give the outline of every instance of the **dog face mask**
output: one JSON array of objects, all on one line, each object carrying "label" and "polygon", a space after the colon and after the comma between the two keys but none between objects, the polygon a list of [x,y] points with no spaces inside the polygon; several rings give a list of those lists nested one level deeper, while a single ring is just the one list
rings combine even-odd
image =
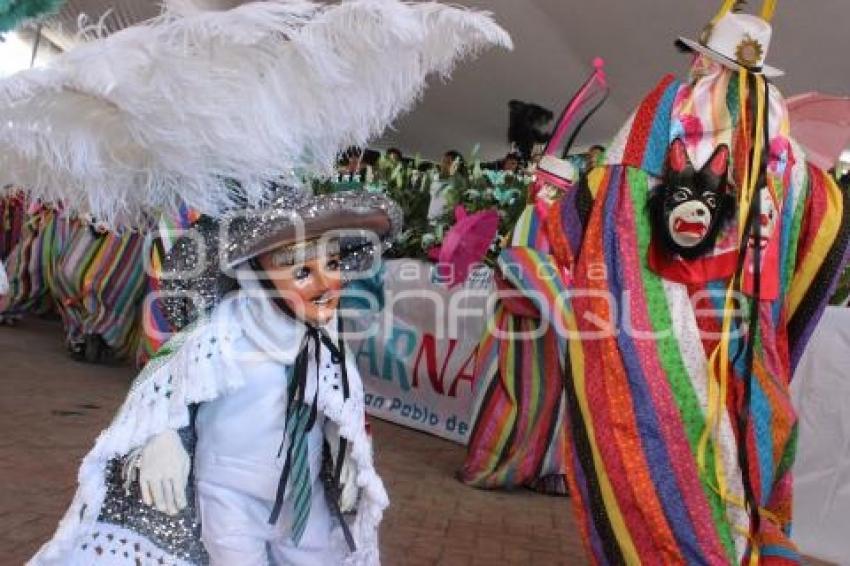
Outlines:
[{"label": "dog face mask", "polygon": [[670,252],[687,260],[692,260],[704,255],[713,248],[720,229],[733,212],[735,199],[727,193],[727,175],[729,159],[729,149],[725,144],[718,146],[706,164],[698,171],[693,167],[684,144],[680,139],[675,139],[669,149],[667,166],[662,184],[654,190],[649,202],[650,213],[657,240]]}]

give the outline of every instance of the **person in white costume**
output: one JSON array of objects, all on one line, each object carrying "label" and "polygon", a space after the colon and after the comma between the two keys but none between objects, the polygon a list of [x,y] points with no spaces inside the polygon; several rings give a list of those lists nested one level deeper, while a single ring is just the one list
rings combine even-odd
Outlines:
[{"label": "person in white costume", "polygon": [[[279,452],[287,421],[288,387],[299,346],[305,341],[306,323],[331,332],[336,321],[332,311],[338,299],[339,276],[338,259],[318,257],[301,265],[273,265],[271,271],[281,273],[273,282],[309,302],[317,318],[294,319],[274,304],[274,298],[248,295],[238,298],[232,317],[217,314],[216,323],[238,324],[245,332],[230,344],[224,356],[235,361],[245,359],[246,384],[231,394],[199,406],[195,423],[197,438],[194,464],[203,542],[213,564],[267,564],[267,545],[278,564],[334,564],[342,562],[342,554],[329,546],[333,520],[324,501],[324,490],[320,477],[324,438],[338,439],[337,429],[319,413],[316,424],[307,436],[309,478],[312,490],[309,526],[298,544],[293,543],[291,519],[284,515],[276,524],[269,524],[285,456]],[[137,454],[143,501],[164,513],[175,514],[186,507],[186,486],[191,466],[190,457],[176,431],[168,430],[155,437]],[[320,350],[323,364],[315,368],[314,356],[308,355],[308,378],[318,374],[321,379],[307,381],[308,392],[317,394],[318,406],[323,409],[331,392],[329,376],[338,387],[339,368],[324,345]],[[351,480],[346,458],[342,508],[352,510],[356,501],[356,484]],[[251,289],[253,269],[240,269],[242,290]],[[317,308],[312,297],[331,296],[327,306]],[[275,263],[271,252],[259,258],[262,264]],[[356,367],[349,366],[349,379],[357,378]],[[314,344],[306,344],[309,354],[313,354]],[[293,504],[289,496],[285,504]]]},{"label": "person in white costume", "polygon": [[[279,256],[288,245],[307,242],[335,229],[366,229],[388,239],[399,233],[401,213],[387,199],[373,195],[337,195],[268,202],[270,184],[302,186],[305,178],[327,174],[342,147],[367,145],[421,96],[430,75],[448,76],[457,63],[490,47],[511,48],[510,36],[487,13],[431,2],[388,0],[344,0],[330,3],[299,0],[249,1],[229,10],[212,9],[203,0],[166,0],[160,17],[81,44],[51,61],[47,68],[25,70],[0,83],[0,182],[26,186],[29,198],[58,203],[117,226],[136,227],[159,215],[179,216],[184,207],[218,222],[235,209],[268,210],[258,223],[230,237],[223,264],[239,281],[241,289],[166,343],[137,378],[117,416],[82,462],[77,493],[53,537],[30,562],[36,565],[151,565],[292,563],[297,564],[379,564],[377,530],[388,497],[373,467],[365,425],[363,388],[330,316],[316,318],[279,291],[288,284],[298,288],[298,275]],[[298,269],[309,267],[320,288],[333,280],[327,257],[299,259]],[[333,287],[328,294],[307,297],[320,315],[333,312]],[[293,212],[305,220],[300,234],[289,221]],[[356,498],[356,510],[344,514]]]},{"label": "person in white costume", "polygon": [[[261,213],[225,224],[224,267],[232,269],[240,288],[226,297],[209,315],[170,340],[137,379],[111,427],[104,432],[81,466],[79,491],[55,538],[34,557],[32,564],[210,564],[214,566],[378,564],[377,527],[389,499],[372,463],[371,442],[366,433],[363,387],[353,358],[346,350],[336,313],[342,290],[342,262],[350,259],[351,237],[322,237],[329,230],[358,230],[377,235],[376,243],[396,236],[401,228],[401,210],[383,195],[344,192],[315,198],[287,188]],[[378,243],[358,247],[359,261],[374,254]]]}]

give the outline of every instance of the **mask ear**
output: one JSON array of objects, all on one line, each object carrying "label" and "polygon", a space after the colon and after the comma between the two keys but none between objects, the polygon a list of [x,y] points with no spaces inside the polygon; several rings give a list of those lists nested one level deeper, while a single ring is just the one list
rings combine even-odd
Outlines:
[{"label": "mask ear", "polygon": [[725,144],[718,146],[712,156],[702,169],[703,172],[709,172],[714,175],[720,177],[725,177],[728,171],[729,155],[729,147]]},{"label": "mask ear", "polygon": [[692,165],[685,144],[678,138],[672,142],[668,151],[668,166],[671,171],[677,174],[681,174],[688,169],[692,169]]},{"label": "mask ear", "polygon": [[699,176],[706,190],[718,191],[722,187],[728,171],[730,152],[727,144],[722,144],[717,147],[712,155],[700,171]]}]

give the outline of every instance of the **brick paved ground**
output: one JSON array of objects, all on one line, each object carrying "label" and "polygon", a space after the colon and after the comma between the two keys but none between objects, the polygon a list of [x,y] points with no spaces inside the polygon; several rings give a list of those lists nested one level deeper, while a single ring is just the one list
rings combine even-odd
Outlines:
[{"label": "brick paved ground", "polygon": [[[59,323],[28,319],[15,328],[0,327],[0,494],[0,566],[22,564],[51,534],[74,491],[78,462],[89,448],[98,432],[108,424],[134,374],[130,368],[91,366],[71,361],[63,350]],[[382,537],[384,565],[529,565],[585,564],[567,500],[522,492],[510,494],[478,491],[464,486],[452,477],[463,461],[464,449],[455,444],[378,421],[373,423],[378,467],[393,501],[384,519]]]},{"label": "brick paved ground", "polygon": [[[59,323],[29,319],[15,328],[0,327],[0,522],[0,566],[21,564],[50,536],[73,493],[77,465],[99,431],[108,424],[134,372],[126,367],[88,366],[71,361],[62,348]],[[465,453],[461,446],[389,424],[373,421],[378,468],[387,486],[392,503],[384,519],[382,533],[383,561],[387,566],[464,565],[580,566],[586,564],[567,500],[524,492],[510,493],[485,492],[467,488],[452,478]]]}]

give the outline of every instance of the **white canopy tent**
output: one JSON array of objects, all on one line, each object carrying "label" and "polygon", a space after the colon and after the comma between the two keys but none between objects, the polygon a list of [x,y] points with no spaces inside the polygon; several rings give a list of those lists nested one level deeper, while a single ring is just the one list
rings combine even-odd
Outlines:
[{"label": "white canopy tent", "polygon": [[[582,133],[582,144],[603,143],[617,131],[631,110],[666,72],[684,74],[689,59],[677,51],[672,43],[680,34],[695,39],[718,7],[720,2],[668,0],[598,0],[582,2],[574,0],[463,0],[466,5],[492,10],[512,35],[516,46],[514,53],[491,52],[455,75],[449,84],[431,88],[418,110],[400,121],[396,132],[387,138],[400,146],[435,152],[456,144],[481,142],[484,154],[497,155],[506,149],[507,101],[512,98],[537,102],[557,113],[590,71],[590,63],[596,55],[605,58],[612,91],[610,99]],[[850,58],[846,57],[850,6],[843,0],[816,0],[812,2],[779,1],[769,62],[788,73],[776,82],[786,95],[814,90],[836,94],[850,94]],[[753,0],[749,3],[757,10],[760,4]]]},{"label": "white canopy tent", "polygon": [[[461,4],[492,11],[500,23],[512,34],[516,47],[513,52],[493,51],[459,69],[448,84],[433,85],[415,111],[398,122],[395,129],[377,143],[383,147],[395,145],[407,152],[434,158],[450,147],[467,153],[479,142],[483,158],[496,158],[507,150],[508,101],[514,99],[535,102],[557,113],[590,71],[590,63],[596,55],[606,59],[612,94],[605,106],[587,126],[580,140],[580,144],[603,143],[615,132],[634,106],[665,72],[684,73],[688,59],[672,46],[678,35],[696,37],[717,8],[720,1],[638,0],[459,0]],[[779,3],[768,62],[787,71],[787,75],[775,81],[787,95],[813,90],[836,94],[850,94],[850,58],[846,57],[850,7],[845,0],[816,0],[808,2],[786,0]],[[68,0],[60,16],[46,26],[45,37],[63,49],[73,44],[79,14],[86,13],[91,23],[105,14],[105,27],[111,31],[155,15],[159,10],[160,0]],[[240,0],[192,0],[218,6],[234,5]],[[749,0],[754,11],[760,7],[758,0]],[[355,112],[341,104],[340,112]]]}]

